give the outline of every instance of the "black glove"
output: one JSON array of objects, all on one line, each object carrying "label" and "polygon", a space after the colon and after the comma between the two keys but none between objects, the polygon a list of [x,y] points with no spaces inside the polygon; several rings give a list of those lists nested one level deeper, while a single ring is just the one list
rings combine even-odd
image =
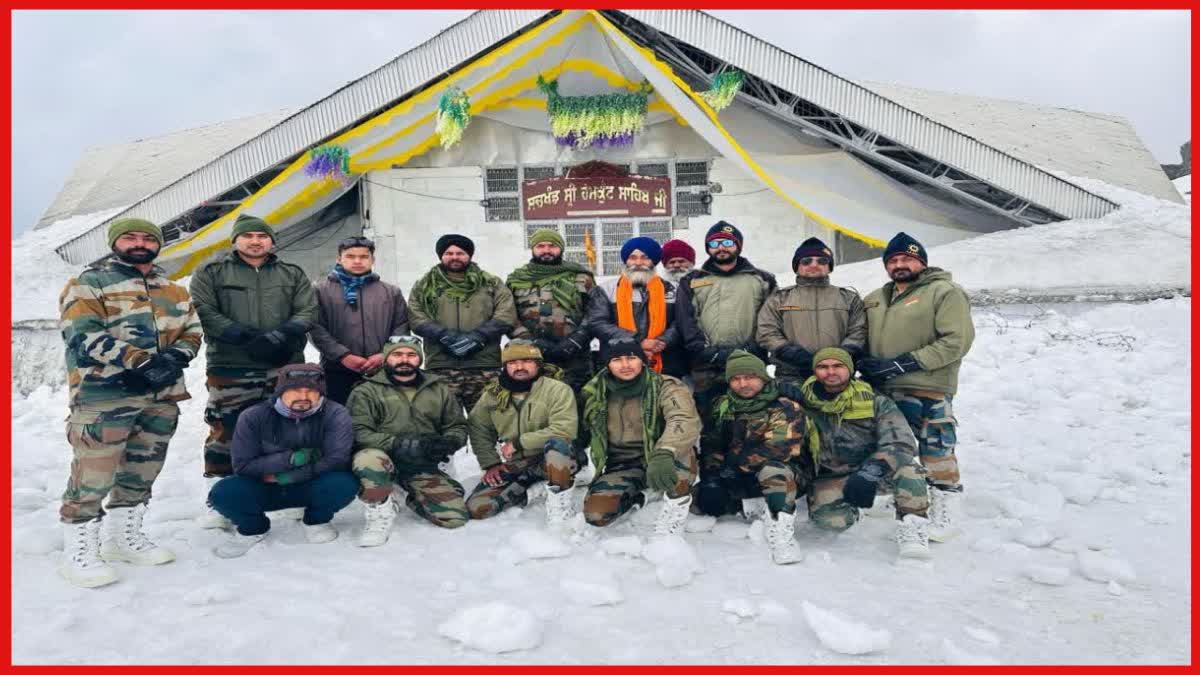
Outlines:
[{"label": "black glove", "polygon": [[716,346],[709,346],[699,353],[698,360],[701,365],[707,365],[717,367],[723,367],[727,359],[734,350],[733,348]]},{"label": "black glove", "polygon": [[886,462],[880,459],[874,459],[866,462],[853,474],[847,480],[843,489],[843,500],[850,505],[863,508],[870,508],[873,504],[879,481],[890,472],[890,467]]},{"label": "black glove", "polygon": [[255,360],[273,363],[278,357],[279,353],[286,349],[289,357],[291,352],[287,344],[287,336],[279,330],[272,330],[260,334],[245,345],[246,350]]},{"label": "black glove", "polygon": [[590,341],[585,332],[577,332],[563,338],[556,346],[554,350],[557,360],[563,361],[567,361],[575,357],[590,346]]},{"label": "black glove", "polygon": [[549,352],[557,346],[557,344],[553,339],[547,338],[534,338],[533,343],[545,357]]},{"label": "black glove", "polygon": [[468,331],[470,332],[460,334],[457,340],[447,347],[457,358],[464,358],[482,349],[486,343],[486,338],[481,334],[476,331]]},{"label": "black glove", "polygon": [[775,357],[793,366],[799,367],[807,371],[811,370],[813,354],[802,347],[790,344],[777,349],[774,353]]},{"label": "black glove", "polygon": [[804,397],[800,386],[788,381],[781,381],[777,380],[776,384],[779,395],[794,401],[803,403]]},{"label": "black glove", "polygon": [[458,332],[446,329],[442,329],[436,340],[444,347],[449,350],[451,346],[462,337],[462,334]]},{"label": "black glove", "polygon": [[403,436],[395,439],[390,455],[395,463],[410,465],[429,463],[423,439],[417,437]]},{"label": "black glove", "polygon": [[725,514],[730,501],[730,494],[720,477],[714,475],[702,479],[697,485],[695,497],[695,503],[698,509],[702,514],[716,517]]},{"label": "black glove", "polygon": [[181,369],[186,368],[190,362],[192,357],[185,351],[175,348],[168,348],[162,352],[162,355],[176,364]]},{"label": "black glove", "polygon": [[223,331],[218,338],[220,341],[236,345],[242,345],[248,343],[262,333],[259,329],[251,328],[237,323],[233,323]]},{"label": "black glove", "polygon": [[172,360],[161,354],[155,354],[138,366],[124,372],[123,378],[126,389],[133,393],[144,393],[161,390],[174,384],[182,374],[182,369]]},{"label": "black glove", "polygon": [[445,461],[459,449],[463,444],[457,441],[437,435],[425,435],[420,438],[422,445],[426,452],[427,456],[438,462]]},{"label": "black glove", "polygon": [[303,323],[296,321],[288,321],[279,325],[276,330],[287,336],[296,337],[302,337],[307,335],[308,330]]},{"label": "black glove", "polygon": [[886,381],[902,374],[919,371],[923,369],[910,353],[904,353],[892,359],[879,359],[870,357],[862,358],[856,367],[863,375],[865,379],[878,382]]}]

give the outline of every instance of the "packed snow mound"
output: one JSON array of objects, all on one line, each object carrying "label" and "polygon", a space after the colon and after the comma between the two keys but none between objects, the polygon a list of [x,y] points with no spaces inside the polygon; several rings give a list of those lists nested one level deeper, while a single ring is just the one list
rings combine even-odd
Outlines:
[{"label": "packed snow mound", "polygon": [[81,268],[65,261],[55,252],[55,248],[86,232],[105,220],[129,207],[121,207],[103,211],[75,216],[57,221],[43,229],[29,231],[12,242],[12,321],[32,319],[58,319],[58,297],[65,283]]},{"label": "packed snow mound", "polygon": [[[1159,199],[1089,179],[1068,178],[1072,182],[1122,205],[1102,218],[1070,220],[993,233],[928,248],[929,265],[950,271],[954,281],[968,290],[1041,289],[1084,287],[1190,287],[1191,233],[1190,206]],[[832,277],[833,284],[854,287],[864,296],[888,281],[881,260],[874,259],[836,267]]]},{"label": "packed snow mound", "polygon": [[840,654],[855,655],[884,651],[890,646],[891,634],[885,629],[876,629],[815,605],[805,600],[802,605],[802,610],[807,623],[824,646]]},{"label": "packed snow mound", "polygon": [[542,636],[542,624],[534,614],[526,610],[500,601],[458,610],[450,619],[438,626],[438,633],[472,648],[491,653],[502,653],[535,648],[540,643]]}]

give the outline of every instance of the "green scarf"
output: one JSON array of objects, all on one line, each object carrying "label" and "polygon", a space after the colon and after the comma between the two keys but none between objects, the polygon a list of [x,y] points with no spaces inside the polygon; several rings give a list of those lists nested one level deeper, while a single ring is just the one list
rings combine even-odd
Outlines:
[{"label": "green scarf", "polygon": [[414,285],[411,302],[415,302],[431,319],[437,320],[439,298],[444,295],[459,302],[467,301],[476,291],[486,285],[495,286],[500,282],[497,278],[485,272],[474,263],[470,263],[464,273],[464,278],[460,280],[451,279],[440,265],[436,265]]},{"label": "green scarf", "polygon": [[591,271],[575,263],[564,261],[559,264],[553,265],[531,262],[514,270],[507,278],[506,283],[512,289],[530,289],[536,287],[548,287],[556,303],[568,314],[573,314],[578,310],[580,302],[580,292],[576,284],[576,277],[580,273],[591,275]]},{"label": "green scarf", "polygon": [[718,422],[728,421],[739,415],[756,413],[762,411],[780,396],[774,380],[768,380],[762,391],[753,398],[745,399],[735,395],[731,392],[727,392],[719,397],[714,404],[714,419]]},{"label": "green scarf", "polygon": [[[505,410],[511,404],[513,392],[502,386],[498,378],[491,378],[483,388],[483,391],[492,395],[497,402],[496,409],[499,411]],[[539,379],[543,377],[561,381],[563,372],[557,365],[541,363],[540,369]]]},{"label": "green scarf", "polygon": [[[874,401],[875,393],[870,385],[860,380],[851,380],[847,388],[831,399],[825,399],[817,395],[814,388],[818,382],[816,376],[811,376],[801,385],[802,403],[805,408],[833,418],[835,432],[839,427],[843,419],[867,419],[874,416]],[[810,420],[808,427],[807,443],[815,464],[819,460],[820,440],[817,425]]]},{"label": "green scarf", "polygon": [[662,380],[661,375],[645,368],[640,377],[630,382],[615,381],[605,369],[594,377],[581,389],[585,397],[584,418],[591,432],[591,453],[597,475],[603,474],[608,444],[607,424],[608,414],[607,404],[610,391],[616,396],[627,398],[640,395],[643,426],[643,442],[644,454],[648,461],[662,424],[658,403]]}]

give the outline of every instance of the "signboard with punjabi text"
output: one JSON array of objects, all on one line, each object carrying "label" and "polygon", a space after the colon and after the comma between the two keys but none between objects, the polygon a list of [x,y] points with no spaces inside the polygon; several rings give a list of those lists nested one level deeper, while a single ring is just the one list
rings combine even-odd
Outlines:
[{"label": "signboard with punjabi text", "polygon": [[670,178],[633,175],[619,176],[559,177],[524,181],[521,185],[521,208],[524,220],[554,220],[585,217],[667,217],[672,214]]}]

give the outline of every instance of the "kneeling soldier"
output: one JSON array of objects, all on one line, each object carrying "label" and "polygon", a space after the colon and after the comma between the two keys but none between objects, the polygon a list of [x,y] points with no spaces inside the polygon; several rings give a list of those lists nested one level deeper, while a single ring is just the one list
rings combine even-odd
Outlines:
[{"label": "kneeling soldier", "polygon": [[353,471],[362,486],[360,497],[365,504],[366,523],[359,546],[377,546],[386,543],[396,512],[391,499],[393,482],[398,483],[407,493],[406,503],[414,512],[438,526],[449,528],[461,527],[468,520],[463,487],[438,466],[467,442],[467,425],[460,403],[444,379],[420,370],[424,360],[423,342],[416,336],[392,337],[383,349],[384,368],[366,378],[351,391],[349,402],[358,449],[353,457]]},{"label": "kneeling soldier", "polygon": [[811,470],[811,457],[803,451],[807,428],[806,417],[800,404],[780,396],[774,380],[768,376],[764,362],[749,352],[736,349],[726,361],[725,375],[730,389],[713,402],[714,429],[703,436],[701,442],[701,480],[696,486],[694,508],[701,513],[713,516],[736,512],[741,505],[762,496],[766,503],[766,534],[773,563],[782,564],[800,563],[802,555],[794,537],[794,514],[799,486],[806,486]]},{"label": "kneeling soldier", "polygon": [[482,396],[469,415],[468,422],[471,445],[485,474],[466,502],[473,519],[484,519],[495,515],[508,506],[528,504],[531,486],[546,480],[546,525],[553,527],[567,523],[575,513],[571,499],[577,465],[571,445],[578,427],[574,395],[569,385],[547,375],[543,355],[531,341],[518,339],[509,342],[501,353],[502,367],[498,379],[485,386]]},{"label": "kneeling soldier", "polygon": [[929,502],[924,469],[915,461],[917,442],[905,418],[890,397],[876,393],[866,382],[851,379],[855,364],[844,349],[830,347],[818,351],[813,358],[814,375],[800,387],[781,385],[781,393],[804,404],[816,432],[816,438],[810,437],[810,451],[815,456],[816,474],[807,496],[811,522],[818,527],[841,532],[851,527],[859,519],[859,509],[872,507],[879,482],[889,478],[894,486],[897,526],[896,537],[901,557],[929,558],[927,513]]},{"label": "kneeling soldier", "polygon": [[292,364],[279,370],[273,399],[256,404],[239,415],[232,441],[233,476],[223,478],[210,490],[209,499],[216,511],[234,523],[237,529],[233,539],[215,549],[213,553],[222,558],[239,557],[264,538],[271,526],[265,512],[294,508],[304,508],[303,523],[308,543],[325,543],[336,539],[337,531],[330,523],[335,513],[353,501],[358,486],[349,470],[353,433],[350,415],[343,406],[326,398],[325,374],[318,364]]},{"label": "kneeling soldier", "polygon": [[591,432],[591,452],[597,476],[589,486],[584,508],[586,521],[595,526],[606,526],[633,507],[645,503],[644,488],[664,492],[665,500],[655,526],[655,535],[679,534],[683,531],[691,500],[690,489],[697,471],[695,446],[701,430],[701,421],[689,389],[678,379],[655,372],[646,366],[642,347],[631,338],[608,341],[604,351],[606,367],[585,386],[585,419]]}]

